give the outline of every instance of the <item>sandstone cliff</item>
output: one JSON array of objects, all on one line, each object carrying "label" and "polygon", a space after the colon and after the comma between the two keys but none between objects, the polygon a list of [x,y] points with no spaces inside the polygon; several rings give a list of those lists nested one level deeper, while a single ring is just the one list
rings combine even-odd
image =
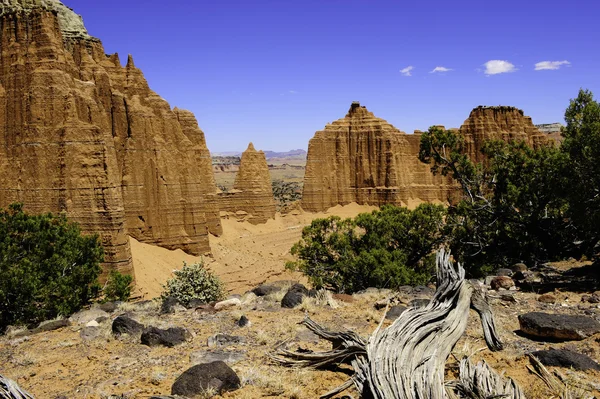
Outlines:
[{"label": "sandstone cliff", "polygon": [[57,0],[2,0],[0,6],[0,207],[20,200],[30,212],[64,212],[87,232],[99,233],[105,248],[107,269],[113,268],[132,273],[131,257],[127,234],[146,242],[199,254],[209,250],[207,230],[217,234],[221,232],[215,186],[210,157],[203,135],[192,113],[170,108],[169,104],[150,89],[142,73],[129,56],[126,67],[122,67],[117,54],[106,56],[101,42],[88,34],[80,17]]},{"label": "sandstone cliff", "polygon": [[489,107],[479,106],[471,111],[470,115],[458,131],[465,137],[468,152],[471,158],[478,162],[483,161],[483,154],[479,151],[485,142],[492,139],[508,141],[510,140],[523,141],[531,146],[536,146],[547,141],[547,137],[535,127],[530,117],[524,115],[523,111],[514,107],[505,106]]},{"label": "sandstone cliff", "polygon": [[236,214],[255,224],[264,223],[269,219],[274,217],[276,212],[275,200],[273,196],[272,185],[268,167],[265,155],[262,151],[256,151],[252,143],[250,143],[247,150],[242,155],[239,170],[236,176],[233,190],[228,192],[219,194],[221,212]]},{"label": "sandstone cliff", "polygon": [[[324,130],[316,133],[309,146],[302,202],[302,207],[310,212],[322,211],[336,205],[354,202],[379,206],[385,204],[405,205],[422,201],[438,201],[445,202],[456,194],[456,188],[448,178],[431,175],[430,166],[418,161],[421,132],[410,135],[403,133],[382,119],[378,118],[357,103],[353,103],[347,116],[326,126]],[[476,161],[482,161],[481,147],[488,139],[522,140],[534,147],[547,141],[547,137],[536,128],[529,117],[523,115],[523,111],[513,107],[479,107],[474,109],[459,131],[465,138],[469,155]]]},{"label": "sandstone cliff", "polygon": [[364,107],[357,103],[353,103],[346,117],[327,125],[323,131],[317,132],[309,144],[302,202],[302,207],[306,210],[315,212],[324,210],[339,204],[346,204],[354,202],[379,206],[385,204],[407,205],[414,201],[446,201],[453,189],[448,178],[431,175],[429,166],[420,162],[417,158],[420,140],[420,135],[407,135],[382,119],[376,117]]}]

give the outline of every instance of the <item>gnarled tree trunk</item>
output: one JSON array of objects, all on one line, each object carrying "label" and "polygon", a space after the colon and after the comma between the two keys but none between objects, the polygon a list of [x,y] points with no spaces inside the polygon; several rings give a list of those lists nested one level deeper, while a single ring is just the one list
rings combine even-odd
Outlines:
[{"label": "gnarled tree trunk", "polygon": [[[465,331],[470,307],[474,308],[480,315],[487,345],[493,351],[502,350],[502,345],[497,334],[491,310],[483,294],[465,279],[465,270],[459,265],[456,270],[450,260],[450,254],[442,249],[437,253],[437,275],[438,287],[433,298],[426,307],[408,309],[386,329],[378,328],[367,341],[352,332],[329,332],[308,318],[302,323],[320,337],[334,343],[333,351],[306,354],[280,349],[271,357],[282,365],[317,367],[348,361],[356,372],[348,382],[321,397],[329,398],[354,385],[364,398],[387,399],[445,399],[449,397],[444,381],[445,363],[451,351]],[[477,375],[489,375],[490,381],[483,390],[487,396],[499,394],[503,397],[524,398],[517,387],[518,393],[508,393],[503,389],[506,384],[504,380],[495,379],[496,373],[471,373],[472,369],[464,365],[461,369],[461,381]],[[467,397],[459,390],[455,390],[458,397]],[[479,370],[479,365],[474,370]],[[486,370],[491,370],[485,365]]]}]

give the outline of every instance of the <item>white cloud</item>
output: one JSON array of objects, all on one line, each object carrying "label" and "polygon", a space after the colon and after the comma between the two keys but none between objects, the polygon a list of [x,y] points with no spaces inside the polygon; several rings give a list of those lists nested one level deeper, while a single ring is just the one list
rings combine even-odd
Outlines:
[{"label": "white cloud", "polygon": [[454,69],[444,67],[442,66],[438,66],[434,68],[430,73],[445,72],[451,71]]},{"label": "white cloud", "polygon": [[294,90],[290,90],[289,93],[292,94],[297,94],[298,92]]},{"label": "white cloud", "polygon": [[400,73],[405,76],[412,76],[411,72],[414,68],[413,66],[409,66],[405,68],[401,70],[400,69]]},{"label": "white cloud", "polygon": [[484,74],[489,75],[493,75],[497,74],[515,72],[517,69],[513,64],[508,61],[502,60],[490,60],[484,64],[485,68]]},{"label": "white cloud", "polygon": [[564,61],[545,61],[539,62],[535,64],[535,69],[536,71],[543,70],[558,70],[562,65],[570,66],[570,62],[566,60],[562,60]]}]

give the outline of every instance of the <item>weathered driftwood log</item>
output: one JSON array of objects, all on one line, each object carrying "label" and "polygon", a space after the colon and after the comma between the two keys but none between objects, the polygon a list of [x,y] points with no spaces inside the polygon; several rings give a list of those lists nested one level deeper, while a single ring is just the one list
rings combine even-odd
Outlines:
[{"label": "weathered driftwood log", "polygon": [[0,375],[0,399],[34,399],[34,397],[25,391],[20,388],[17,383],[12,380]]},{"label": "weathered driftwood log", "polygon": [[455,269],[446,250],[440,250],[437,255],[437,275],[438,287],[433,298],[425,308],[408,308],[389,328],[381,329],[381,324],[367,341],[352,332],[329,332],[308,318],[302,323],[319,336],[334,343],[334,350],[318,353],[297,353],[280,348],[271,358],[286,366],[317,367],[343,362],[350,363],[356,372],[348,382],[321,397],[329,398],[354,385],[364,398],[387,399],[443,399],[448,398],[444,382],[444,374],[446,361],[452,349],[465,331],[470,307],[474,308],[481,317],[486,343],[492,351],[502,350],[502,344],[497,334],[491,310],[483,294],[473,285],[465,279],[465,271],[460,265]]}]

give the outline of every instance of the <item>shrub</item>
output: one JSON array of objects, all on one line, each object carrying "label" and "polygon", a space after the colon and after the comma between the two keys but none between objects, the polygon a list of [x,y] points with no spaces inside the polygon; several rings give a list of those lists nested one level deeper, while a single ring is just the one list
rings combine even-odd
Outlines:
[{"label": "shrub", "polygon": [[6,210],[0,209],[0,331],[4,331],[7,326],[18,324],[32,325],[62,315],[69,315],[80,309],[98,295],[99,289],[97,278],[101,271],[100,264],[103,260],[103,250],[96,236],[82,236],[77,224],[68,222],[64,215],[56,216],[49,213],[42,215],[30,215],[24,212],[21,204],[13,204]]},{"label": "shrub", "polygon": [[367,214],[362,214],[353,219],[342,219],[336,216],[315,220],[303,230],[301,241],[295,244],[291,251],[299,260],[285,264],[288,269],[302,271],[316,289],[327,288],[337,292],[352,293],[370,287],[381,287],[394,288],[408,284],[421,284],[426,282],[432,277],[433,265],[432,253],[442,241],[445,211],[443,206],[422,204],[413,211],[400,207],[385,205],[380,210]]},{"label": "shrub", "polygon": [[120,272],[113,270],[111,272],[103,290],[104,296],[104,301],[108,302],[115,301],[126,301],[130,298],[131,292],[131,284],[133,280],[133,276],[126,274],[121,274]]},{"label": "shrub", "polygon": [[164,292],[160,295],[163,301],[170,297],[177,299],[182,305],[187,306],[191,300],[195,299],[207,303],[220,300],[225,297],[225,291],[224,286],[218,277],[205,268],[203,259],[200,262],[189,265],[184,262],[183,269],[174,271],[175,277],[167,281]]}]

